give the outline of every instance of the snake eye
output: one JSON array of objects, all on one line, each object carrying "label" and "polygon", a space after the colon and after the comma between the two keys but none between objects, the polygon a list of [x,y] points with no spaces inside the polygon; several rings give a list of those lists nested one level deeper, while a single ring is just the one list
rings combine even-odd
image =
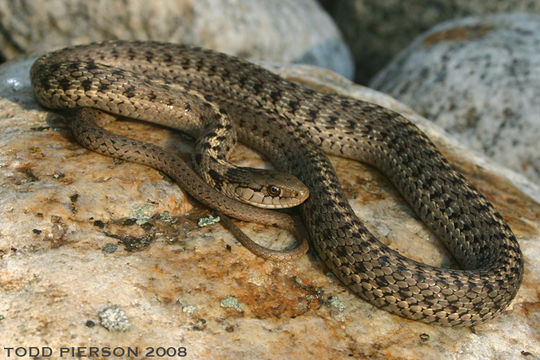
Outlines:
[{"label": "snake eye", "polygon": [[281,195],[281,188],[277,186],[273,185],[269,185],[266,190],[267,190],[268,195],[272,196],[273,197],[277,197]]}]

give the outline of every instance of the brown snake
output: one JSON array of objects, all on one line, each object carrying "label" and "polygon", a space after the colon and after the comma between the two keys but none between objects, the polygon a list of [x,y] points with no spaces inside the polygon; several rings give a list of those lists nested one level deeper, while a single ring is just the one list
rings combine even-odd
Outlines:
[{"label": "brown snake", "polygon": [[[522,280],[523,262],[518,243],[508,225],[488,201],[460,174],[455,171],[432,143],[416,126],[399,114],[374,104],[336,94],[322,93],[282,79],[275,74],[242,60],[219,53],[194,47],[152,42],[112,41],[65,49],[41,57],[32,65],[31,76],[34,91],[41,105],[52,108],[92,107],[124,116],[145,120],[196,134],[209,105],[200,105],[191,94],[195,91],[232,120],[240,141],[265,155],[278,170],[295,175],[309,188],[310,196],[300,207],[306,229],[319,256],[342,282],[360,296],[378,307],[407,318],[444,325],[472,326],[492,318],[503,310],[515,296]],[[378,241],[356,217],[324,152],[372,164],[387,176],[423,221],[443,242],[464,269],[437,268],[408,259]],[[220,149],[214,138],[210,144],[219,156],[230,149]],[[187,113],[201,116],[184,118]]]}]

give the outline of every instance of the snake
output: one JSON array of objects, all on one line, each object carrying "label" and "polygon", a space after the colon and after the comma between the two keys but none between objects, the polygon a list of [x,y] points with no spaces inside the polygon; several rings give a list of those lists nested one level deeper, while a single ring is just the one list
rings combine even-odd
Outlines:
[{"label": "snake", "polygon": [[[344,285],[361,298],[381,309],[406,318],[439,325],[471,327],[492,319],[506,309],[520,287],[524,269],[523,257],[517,240],[509,226],[489,201],[460,173],[447,160],[428,137],[406,117],[382,106],[340,94],[318,91],[301,84],[288,81],[271,72],[240,58],[193,46],[149,41],[128,41],[114,40],[70,47],[46,54],[35,61],[30,72],[33,90],[39,103],[50,109],[90,108],[173,128],[190,133],[201,134],[202,118],[221,114],[231,121],[223,127],[236,131],[238,141],[257,151],[270,161],[277,171],[293,175],[309,188],[309,196],[297,208],[310,241],[320,259]],[[387,246],[373,235],[353,212],[327,154],[348,158],[371,165],[387,177],[427,227],[433,232],[452,255],[458,264],[457,268],[440,268],[410,259]],[[225,158],[232,144],[206,129],[208,135],[200,148],[214,152],[212,156]],[[208,162],[199,151],[193,159]],[[208,108],[214,108],[213,115],[208,115]]]}]

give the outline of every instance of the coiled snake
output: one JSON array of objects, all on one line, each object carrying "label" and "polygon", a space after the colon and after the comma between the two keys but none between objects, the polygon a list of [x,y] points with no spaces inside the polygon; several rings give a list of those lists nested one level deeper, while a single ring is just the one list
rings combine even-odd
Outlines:
[{"label": "coiled snake", "polygon": [[[310,196],[300,207],[307,232],[319,256],[340,280],[359,296],[380,308],[411,319],[451,326],[472,326],[492,318],[503,310],[515,296],[522,280],[523,262],[519,246],[510,228],[489,202],[461,175],[454,170],[431,142],[416,126],[399,114],[374,104],[336,94],[322,93],[285,80],[272,73],[238,58],[194,47],[153,42],[111,41],[69,48],[45,55],[33,64],[31,76],[34,91],[41,105],[52,108],[90,107],[179,129],[197,135],[201,134],[202,118],[228,114],[240,141],[265,155],[279,171],[295,175],[309,188]],[[384,245],[370,233],[355,215],[342,191],[335,173],[324,152],[368,163],[376,167],[388,177],[423,221],[444,243],[465,270],[437,268],[411,260]],[[208,145],[198,142],[198,161],[214,162],[230,150],[231,142],[221,148],[215,141],[219,135],[207,130]],[[202,158],[205,146],[215,153],[210,160]]]}]

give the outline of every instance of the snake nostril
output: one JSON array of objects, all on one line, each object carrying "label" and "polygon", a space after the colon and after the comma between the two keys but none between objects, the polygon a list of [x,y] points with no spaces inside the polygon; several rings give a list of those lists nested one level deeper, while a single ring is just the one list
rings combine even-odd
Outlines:
[{"label": "snake nostril", "polygon": [[266,190],[268,195],[273,197],[277,197],[281,195],[282,192],[280,187],[273,185],[269,185]]}]

